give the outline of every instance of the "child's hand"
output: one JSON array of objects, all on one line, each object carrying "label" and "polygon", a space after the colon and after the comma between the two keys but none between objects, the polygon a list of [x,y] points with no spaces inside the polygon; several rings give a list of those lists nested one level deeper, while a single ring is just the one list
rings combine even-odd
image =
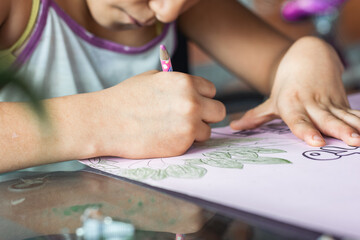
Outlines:
[{"label": "child's hand", "polygon": [[224,105],[220,102],[212,99],[215,95],[216,90],[213,84],[203,78],[176,72],[169,73],[154,71],[150,71],[131,78],[111,88],[95,93],[96,116],[93,126],[102,126],[93,132],[99,132],[96,145],[100,146],[94,155],[110,155],[131,158],[143,158],[172,156],[184,153],[194,141],[204,141],[210,137],[210,128],[208,124],[220,121],[224,118],[226,113]]},{"label": "child's hand", "polygon": [[287,124],[294,134],[311,146],[321,146],[325,145],[325,141],[320,133],[343,140],[347,145],[360,146],[360,111],[350,109],[341,78],[343,68],[334,50],[321,40],[311,37],[307,37],[297,41],[286,53],[279,64],[276,74],[270,97],[266,102],[246,113],[243,118],[232,122],[231,127],[237,130],[254,128],[275,118],[281,117]]}]

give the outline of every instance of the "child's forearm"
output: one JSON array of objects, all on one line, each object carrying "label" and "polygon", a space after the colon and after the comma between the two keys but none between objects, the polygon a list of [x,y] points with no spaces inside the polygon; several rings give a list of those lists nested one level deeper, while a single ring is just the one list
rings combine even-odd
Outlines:
[{"label": "child's forearm", "polygon": [[84,117],[89,115],[83,111],[87,108],[82,108],[84,99],[83,95],[77,95],[68,97],[56,98],[43,101],[46,111],[47,122],[41,120],[35,111],[27,103],[14,103],[4,102],[0,103],[0,123],[2,127],[0,129],[0,172],[4,172],[38,165],[67,160],[83,158],[91,155],[92,147],[89,129],[86,128],[87,122]]},{"label": "child's forearm", "polygon": [[234,0],[208,0],[202,1],[183,15],[180,19],[180,27],[187,37],[198,45],[211,56],[236,75],[247,82],[259,91],[265,94],[269,94],[271,89],[272,76],[283,55],[292,44],[292,40],[277,31],[268,24],[252,13],[238,2]]}]

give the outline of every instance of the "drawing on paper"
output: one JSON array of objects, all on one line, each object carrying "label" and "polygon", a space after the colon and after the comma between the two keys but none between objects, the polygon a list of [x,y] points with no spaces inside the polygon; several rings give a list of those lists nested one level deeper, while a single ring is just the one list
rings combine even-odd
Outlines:
[{"label": "drawing on paper", "polygon": [[[132,179],[139,180],[144,180],[148,179],[157,180],[162,180],[168,178],[175,178],[196,179],[201,178],[206,175],[208,167],[243,169],[246,164],[290,164],[291,162],[285,159],[276,157],[264,156],[265,155],[279,153],[285,153],[286,151],[274,148],[260,147],[254,147],[254,142],[261,140],[256,138],[239,139],[212,139],[203,143],[195,143],[193,147],[200,148],[206,148],[212,151],[204,152],[198,157],[194,158],[183,158],[180,162],[164,158],[144,160],[139,161],[135,160],[128,161],[128,164],[123,164],[119,168],[118,161],[122,159],[101,158],[89,159],[90,163],[89,166],[94,167],[100,170]],[[252,142],[252,146],[236,145],[240,142]]]},{"label": "drawing on paper", "polygon": [[255,129],[245,130],[240,131],[233,133],[236,135],[245,137],[259,134],[268,133],[273,133],[281,135],[282,134],[287,134],[292,132],[284,122],[280,122],[282,123],[274,123],[265,125]]},{"label": "drawing on paper", "polygon": [[272,133],[280,135],[285,134],[291,133],[291,131],[288,127],[284,122],[276,122],[278,123],[273,123],[261,126],[255,129],[237,131],[229,134],[230,133],[226,133],[218,132],[213,130],[212,132],[216,134],[224,135],[229,136],[248,137],[250,136],[262,134],[267,133]]},{"label": "drawing on paper", "polygon": [[196,148],[205,149],[215,149],[224,148],[234,146],[238,146],[238,144],[243,143],[249,143],[254,144],[254,142],[259,142],[264,139],[260,138],[211,138],[206,141],[202,142],[195,142],[192,147]]},{"label": "drawing on paper", "polygon": [[336,160],[341,158],[344,157],[356,154],[360,154],[360,150],[359,147],[352,147],[350,146],[346,147],[328,146],[324,146],[317,150],[313,150],[305,151],[303,154],[303,156],[309,159],[316,160],[325,161],[332,160]]}]

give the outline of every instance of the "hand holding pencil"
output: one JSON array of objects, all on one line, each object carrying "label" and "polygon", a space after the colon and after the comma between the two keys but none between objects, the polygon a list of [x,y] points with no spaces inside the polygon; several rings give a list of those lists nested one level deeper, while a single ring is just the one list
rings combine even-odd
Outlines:
[{"label": "hand holding pencil", "polygon": [[[90,117],[96,128],[101,126],[102,134],[97,138],[92,139],[100,150],[96,152],[97,156],[107,155],[128,158],[148,158],[177,156],[187,151],[194,141],[205,141],[210,137],[211,131],[209,124],[223,120],[225,116],[225,106],[220,102],[211,98],[215,96],[216,90],[214,84],[204,78],[179,72],[165,72],[172,69],[168,52],[164,52],[163,58],[165,71],[160,72],[155,70],[149,71],[132,77],[113,87],[84,96],[92,99],[83,100],[87,105],[89,101],[97,101],[102,107],[97,109],[95,116]],[[95,124],[100,122],[105,124],[99,125]],[[93,125],[87,128],[92,129]]]}]

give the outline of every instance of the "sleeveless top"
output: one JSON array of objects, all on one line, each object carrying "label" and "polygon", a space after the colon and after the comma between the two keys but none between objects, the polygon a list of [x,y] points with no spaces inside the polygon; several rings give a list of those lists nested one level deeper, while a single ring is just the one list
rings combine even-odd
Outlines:
[{"label": "sleeveless top", "polygon": [[[28,25],[19,40],[9,49],[0,51],[0,64],[8,68],[12,68],[19,76],[24,78],[29,86],[43,98],[49,98],[96,91],[113,86],[135,75],[154,69],[160,70],[159,53],[159,44],[165,44],[172,55],[174,53],[176,46],[176,30],[175,23],[166,24],[160,35],[143,46],[133,47],[123,45],[97,37],[78,24],[72,19],[52,0],[33,0],[33,5]],[[10,83],[0,90],[0,101],[27,101],[26,97]],[[16,50],[21,53],[14,56]]]}]

